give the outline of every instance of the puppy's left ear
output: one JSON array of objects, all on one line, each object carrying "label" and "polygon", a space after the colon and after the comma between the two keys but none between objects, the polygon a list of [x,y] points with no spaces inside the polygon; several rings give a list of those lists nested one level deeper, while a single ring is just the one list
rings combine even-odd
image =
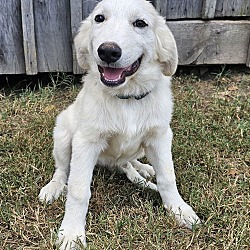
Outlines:
[{"label": "puppy's left ear", "polygon": [[84,20],[81,24],[80,28],[77,34],[74,39],[74,43],[76,51],[77,60],[80,67],[88,71],[90,63],[89,44],[90,41],[89,36],[90,38],[91,23],[90,16]]},{"label": "puppy's left ear", "polygon": [[178,62],[178,56],[176,44],[174,37],[170,30],[167,26],[165,20],[162,16],[158,16],[155,33],[156,33],[156,54],[157,58],[160,62],[162,64],[163,70],[164,75],[170,76],[174,74],[176,70]]}]

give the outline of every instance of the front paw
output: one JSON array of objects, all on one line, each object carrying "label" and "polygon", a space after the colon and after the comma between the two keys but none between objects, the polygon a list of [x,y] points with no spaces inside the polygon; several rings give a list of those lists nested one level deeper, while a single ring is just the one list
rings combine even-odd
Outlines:
[{"label": "front paw", "polygon": [[57,243],[56,243],[59,247],[60,250],[79,250],[87,247],[85,234],[85,230],[83,226],[79,226],[73,225],[71,224],[70,226],[64,225],[63,224],[59,230]]},{"label": "front paw", "polygon": [[185,227],[192,230],[194,226],[199,224],[202,222],[193,210],[188,204],[184,203],[181,203],[183,204],[172,206],[165,206],[165,208],[174,214],[176,220],[181,227]]}]

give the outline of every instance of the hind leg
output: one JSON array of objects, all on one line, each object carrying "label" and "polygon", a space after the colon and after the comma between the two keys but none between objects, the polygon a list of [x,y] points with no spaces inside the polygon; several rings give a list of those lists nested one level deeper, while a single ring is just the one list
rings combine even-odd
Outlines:
[{"label": "hind leg", "polygon": [[68,177],[71,157],[71,142],[72,138],[67,128],[63,127],[62,124],[61,116],[59,115],[56,126],[54,130],[54,147],[53,154],[55,161],[55,171],[53,176],[50,182],[45,186],[41,190],[39,196],[39,200],[49,203],[58,198],[65,189]]},{"label": "hind leg", "polygon": [[143,176],[140,175],[130,162],[127,162],[127,164],[119,167],[119,168],[122,172],[126,174],[127,178],[133,183],[140,185],[138,186],[149,188],[156,191],[158,190],[156,185],[155,184],[151,182],[146,180]]}]

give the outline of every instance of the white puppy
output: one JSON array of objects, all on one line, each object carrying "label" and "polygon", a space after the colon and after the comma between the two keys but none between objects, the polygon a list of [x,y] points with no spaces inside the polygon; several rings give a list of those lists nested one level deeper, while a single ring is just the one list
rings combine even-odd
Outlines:
[{"label": "white puppy", "polygon": [[[159,15],[150,3],[144,0],[104,0],[96,6],[93,12],[82,24],[78,34],[75,39],[76,52],[80,66],[88,70],[88,74],[83,79],[84,85],[75,102],[58,116],[54,132],[54,154],[56,170],[52,179],[41,191],[39,196],[42,201],[50,202],[61,194],[66,184],[68,191],[64,217],[59,232],[60,249],[70,249],[76,247],[78,239],[86,246],[85,229],[85,224],[89,201],[91,194],[90,187],[93,170],[96,164],[116,167],[124,172],[131,181],[159,191],[165,207],[173,213],[180,224],[190,228],[200,220],[190,206],[183,201],[177,189],[171,151],[172,132],[170,126],[171,115],[173,106],[170,86],[171,76],[175,71],[177,66],[177,50],[173,36],[165,23],[164,18]],[[143,157],[144,153],[153,167],[141,163],[136,160]],[[156,174],[157,186],[151,182],[147,182],[145,178]]]}]

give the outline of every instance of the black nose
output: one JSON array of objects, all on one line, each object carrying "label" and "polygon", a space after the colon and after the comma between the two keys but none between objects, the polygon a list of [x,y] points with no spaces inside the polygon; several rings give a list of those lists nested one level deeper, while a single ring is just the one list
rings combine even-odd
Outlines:
[{"label": "black nose", "polygon": [[122,52],[121,48],[116,44],[112,42],[107,42],[100,45],[97,51],[99,56],[102,61],[104,61],[109,64],[117,61],[121,58]]}]

